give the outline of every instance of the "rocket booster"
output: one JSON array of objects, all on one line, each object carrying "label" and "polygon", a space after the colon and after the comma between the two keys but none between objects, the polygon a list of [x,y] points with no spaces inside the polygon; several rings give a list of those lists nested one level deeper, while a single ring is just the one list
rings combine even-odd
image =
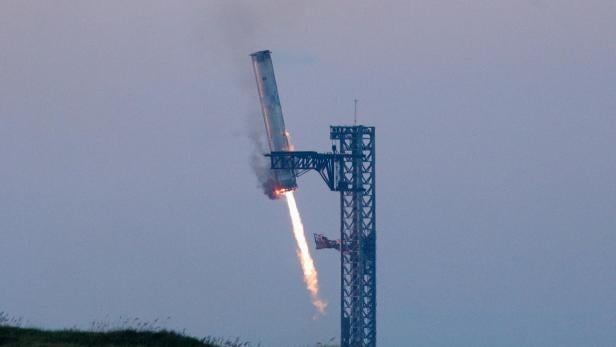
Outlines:
[{"label": "rocket booster", "polygon": [[[268,139],[270,151],[291,151],[290,141],[285,126],[271,58],[271,52],[267,50],[251,53],[252,62],[257,84],[261,107]],[[295,190],[297,186],[294,173],[290,170],[283,170],[279,169],[273,171],[275,182],[274,191],[272,195],[274,196],[286,191]]]}]

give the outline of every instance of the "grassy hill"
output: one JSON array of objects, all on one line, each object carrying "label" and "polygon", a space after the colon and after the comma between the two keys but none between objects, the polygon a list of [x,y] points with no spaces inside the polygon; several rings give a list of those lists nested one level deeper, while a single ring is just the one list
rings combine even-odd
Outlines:
[{"label": "grassy hill", "polygon": [[227,341],[220,341],[213,339],[198,339],[170,331],[149,331],[123,330],[103,332],[94,332],[71,330],[64,330],[52,331],[28,328],[0,326],[0,346],[39,347],[83,347],[87,346],[94,347],[102,346],[109,347],[144,347],[148,346],[161,347],[216,347],[227,346],[231,347],[250,346],[246,343]]}]

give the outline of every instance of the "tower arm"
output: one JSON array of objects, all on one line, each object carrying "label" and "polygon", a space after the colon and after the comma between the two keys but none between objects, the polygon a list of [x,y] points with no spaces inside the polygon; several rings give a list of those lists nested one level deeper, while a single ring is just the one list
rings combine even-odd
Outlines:
[{"label": "tower arm", "polygon": [[291,170],[298,176],[307,171],[312,170],[316,170],[321,176],[332,192],[338,190],[338,164],[341,158],[346,155],[334,153],[320,153],[312,151],[274,151],[269,154],[265,154],[271,159],[271,169],[276,170]]}]

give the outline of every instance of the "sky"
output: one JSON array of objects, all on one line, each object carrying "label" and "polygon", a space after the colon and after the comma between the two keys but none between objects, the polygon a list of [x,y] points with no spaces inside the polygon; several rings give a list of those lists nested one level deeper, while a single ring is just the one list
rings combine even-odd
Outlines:
[{"label": "sky", "polygon": [[[359,99],[358,123],[376,127],[377,169],[377,332],[379,346],[615,346],[616,340],[616,4],[614,0],[424,1],[1,1],[0,5],[0,310],[43,328],[89,327],[93,321],[116,325],[128,317],[152,321],[197,336],[237,337],[266,346],[305,346],[339,337],[339,255],[332,250],[313,251],[324,299],[329,302],[327,314],[317,319],[303,282],[284,201],[270,201],[260,190],[249,161],[259,150],[251,139],[264,132],[249,53],[271,49],[286,124],[297,149],[329,151],[329,126],[353,123],[353,99]],[[307,233],[339,234],[339,199],[314,172],[301,177],[296,196]]]}]

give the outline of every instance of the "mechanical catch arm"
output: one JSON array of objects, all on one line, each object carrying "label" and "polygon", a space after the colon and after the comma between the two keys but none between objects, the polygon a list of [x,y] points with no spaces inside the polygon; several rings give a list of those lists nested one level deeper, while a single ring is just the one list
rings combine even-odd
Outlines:
[{"label": "mechanical catch arm", "polygon": [[292,170],[295,174],[296,178],[311,170],[317,171],[323,179],[331,191],[343,191],[352,190],[352,188],[341,173],[342,167],[340,164],[343,158],[352,156],[349,154],[341,154],[333,152],[327,153],[320,153],[313,151],[274,151],[264,156],[270,157],[272,170]]}]

